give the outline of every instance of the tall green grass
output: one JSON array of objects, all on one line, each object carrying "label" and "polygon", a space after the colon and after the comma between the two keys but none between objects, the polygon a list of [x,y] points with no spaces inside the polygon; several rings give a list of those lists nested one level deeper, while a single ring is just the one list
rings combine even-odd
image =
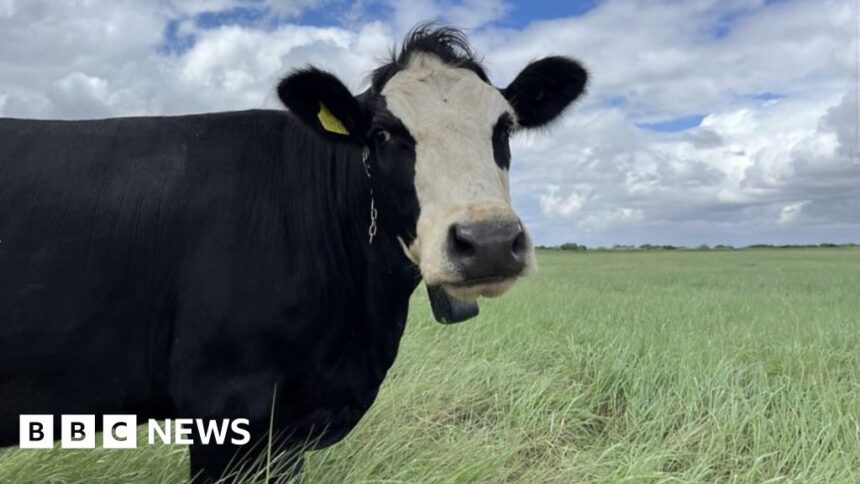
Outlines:
[{"label": "tall green grass", "polygon": [[[416,293],[400,355],[375,404],[358,427],[341,444],[307,455],[304,482],[703,482],[860,482],[860,249],[819,249],[722,252],[540,252],[540,271],[500,299],[483,302],[479,318],[459,325],[443,326],[433,322],[423,288]],[[0,482],[180,482],[187,477],[187,456],[182,447],[160,446],[128,451],[0,450]]]}]

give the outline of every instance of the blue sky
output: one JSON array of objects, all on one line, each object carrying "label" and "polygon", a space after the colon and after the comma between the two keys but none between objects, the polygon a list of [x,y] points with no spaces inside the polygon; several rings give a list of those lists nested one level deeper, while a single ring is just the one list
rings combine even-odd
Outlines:
[{"label": "blue sky", "polygon": [[703,114],[693,114],[660,121],[645,123],[638,123],[637,126],[643,129],[668,133],[682,131],[698,127],[706,116]]},{"label": "blue sky", "polygon": [[[162,47],[163,51],[174,53],[186,51],[193,43],[193,37],[177,35],[177,27],[180,21],[190,18],[198,28],[211,29],[234,25],[274,28],[283,23],[292,22],[315,26],[342,26],[348,21],[342,13],[356,3],[343,0],[329,0],[301,11],[298,15],[283,18],[273,15],[273,9],[267,3],[256,0],[247,0],[231,8],[219,11],[203,11],[189,17],[174,19],[166,25]],[[505,14],[489,24],[498,27],[516,29],[523,29],[535,22],[586,15],[599,4],[599,0],[548,1],[544,2],[515,0],[506,2]],[[380,0],[372,0],[363,3],[362,18],[366,21],[384,21],[390,18],[393,9],[387,2]]]},{"label": "blue sky", "polygon": [[810,243],[860,241],[860,162],[854,134],[858,115],[856,89],[856,2],[849,0],[597,0],[558,2],[511,0],[168,0],[88,1],[56,0],[48,10],[32,0],[0,0],[0,116],[71,119],[135,115],[161,115],[255,108],[282,109],[272,89],[281,75],[296,67],[311,64],[333,71],[357,92],[366,86],[366,75],[416,21],[437,20],[465,28],[495,84],[505,85],[530,61],[551,54],[572,56],[583,62],[592,74],[588,94],[551,129],[514,138],[511,182],[514,205],[539,244],[555,244],[570,241],[592,245],[657,243],[688,244]]},{"label": "blue sky", "polygon": [[[286,17],[279,17],[271,5],[261,0],[241,0],[235,5],[223,10],[213,10],[198,12],[190,17],[199,28],[208,29],[231,25],[258,26],[273,28],[282,23],[291,22],[315,26],[342,26],[349,20],[343,13],[357,4],[361,4],[361,18],[365,21],[385,21],[390,19],[393,10],[392,3],[384,0],[370,0],[362,2],[352,2],[345,0],[324,0]],[[577,17],[586,15],[601,4],[601,0],[546,1],[509,0],[504,2],[504,14],[485,25],[522,30],[536,22]],[[726,2],[728,7],[714,11],[712,20],[707,33],[716,38],[722,38],[729,34],[737,21],[763,8],[791,0],[765,0],[732,6],[732,2]],[[187,49],[187,40],[175,36],[174,28],[179,19],[174,19],[165,30],[165,47],[171,51]],[[467,2],[448,1],[444,5],[454,5]]]}]

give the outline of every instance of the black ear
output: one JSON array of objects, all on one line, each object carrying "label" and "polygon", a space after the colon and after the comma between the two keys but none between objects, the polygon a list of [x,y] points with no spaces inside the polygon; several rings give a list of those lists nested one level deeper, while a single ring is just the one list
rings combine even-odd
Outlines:
[{"label": "black ear", "polygon": [[515,109],[519,125],[529,128],[542,126],[550,122],[563,112],[565,108],[583,92],[588,78],[586,70],[577,62],[566,57],[552,56],[530,63],[502,93]]},{"label": "black ear", "polygon": [[286,107],[303,121],[324,136],[345,141],[352,141],[363,143],[369,126],[368,118],[361,105],[337,77],[329,73],[313,67],[295,71],[283,79],[277,87],[278,96]]}]

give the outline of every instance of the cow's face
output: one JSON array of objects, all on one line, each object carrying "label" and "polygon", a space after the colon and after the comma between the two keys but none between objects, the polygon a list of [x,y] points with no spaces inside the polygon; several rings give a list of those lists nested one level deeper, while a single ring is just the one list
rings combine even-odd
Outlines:
[{"label": "cow's face", "polygon": [[[448,293],[463,299],[498,295],[508,288],[515,279],[534,269],[534,254],[529,236],[511,206],[508,171],[510,160],[508,138],[515,125],[516,115],[513,108],[500,91],[484,81],[473,70],[450,66],[433,54],[417,53],[412,55],[407,66],[392,76],[381,90],[377,121],[374,139],[375,151],[381,164],[410,163],[414,168],[412,185],[419,208],[413,237],[407,240],[406,252],[418,266],[427,285],[442,286]],[[411,146],[411,152],[406,154],[387,149],[389,144]],[[395,157],[406,158],[387,160],[390,150]]]},{"label": "cow's face", "polygon": [[[529,235],[511,205],[508,170],[510,165],[509,136],[517,130],[544,126],[558,116],[583,91],[587,73],[573,60],[555,56],[531,63],[505,90],[493,87],[470,55],[465,59],[441,48],[409,51],[408,43],[400,58],[376,71],[372,88],[355,99],[333,75],[312,68],[294,73],[279,85],[279,94],[287,107],[326,136],[368,147],[380,213],[400,222],[395,231],[408,258],[416,264],[428,286],[439,287],[457,299],[472,300],[480,296],[496,296],[507,290],[517,278],[534,270],[534,252]],[[424,32],[424,45],[433,33]]]}]

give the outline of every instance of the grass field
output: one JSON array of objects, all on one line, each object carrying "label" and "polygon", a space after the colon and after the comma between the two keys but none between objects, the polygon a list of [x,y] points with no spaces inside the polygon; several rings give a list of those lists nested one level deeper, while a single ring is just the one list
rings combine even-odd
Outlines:
[{"label": "grass field", "polygon": [[[308,455],[304,482],[668,482],[860,482],[860,249],[812,249],[721,252],[540,252],[540,272],[501,299],[483,302],[479,319],[448,327],[433,322],[423,287],[416,294],[400,355],[376,403],[357,429],[339,445]],[[187,477],[187,455],[183,448],[163,446],[127,451],[0,451],[0,482],[180,482]]]}]

